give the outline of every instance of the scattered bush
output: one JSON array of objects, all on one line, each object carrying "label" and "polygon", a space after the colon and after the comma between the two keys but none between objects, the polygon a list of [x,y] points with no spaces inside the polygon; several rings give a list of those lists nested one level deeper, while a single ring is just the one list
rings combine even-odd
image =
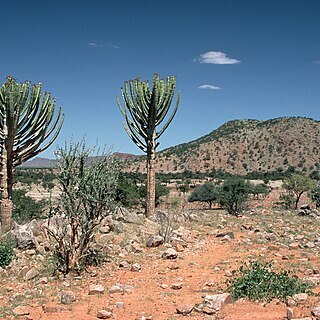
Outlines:
[{"label": "scattered bush", "polygon": [[271,263],[259,262],[251,262],[248,263],[241,266],[239,270],[240,274],[237,278],[229,280],[227,283],[229,285],[228,290],[232,295],[234,299],[247,298],[254,301],[270,301],[275,298],[284,300],[288,297],[298,293],[309,292],[309,285],[300,281],[297,276],[291,276],[287,270],[283,270],[278,273],[271,270]]},{"label": "scattered bush", "polygon": [[251,192],[252,188],[251,184],[247,182],[241,178],[230,178],[225,180],[219,189],[219,193],[218,197],[220,205],[229,213],[237,216],[244,208],[245,203],[248,199],[248,196]]},{"label": "scattered bush", "polygon": [[105,154],[88,164],[88,157],[92,154],[93,150],[87,150],[84,143],[72,144],[59,149],[57,153],[58,157],[58,177],[61,193],[58,206],[52,212],[55,217],[55,224],[51,229],[49,222],[48,233],[56,243],[54,255],[56,256],[58,270],[66,274],[72,272],[80,273],[92,259],[94,239],[93,234],[95,229],[101,222],[105,218],[114,212],[119,170],[118,162],[109,154]]},{"label": "scattered bush", "polygon": [[204,202],[208,203],[210,209],[212,208],[212,204],[219,201],[217,187],[214,183],[210,182],[208,182],[200,186],[196,187],[189,197],[188,200],[190,202]]},{"label": "scattered bush", "polygon": [[0,241],[0,267],[3,268],[9,265],[11,262],[14,256],[13,250],[14,246],[11,242],[4,241]]},{"label": "scattered bush", "polygon": [[19,190],[13,190],[13,202],[14,206],[13,215],[13,220],[19,224],[23,224],[28,222],[35,218],[41,218],[46,205],[46,200],[35,201],[32,197],[26,195],[27,191],[18,189]]}]

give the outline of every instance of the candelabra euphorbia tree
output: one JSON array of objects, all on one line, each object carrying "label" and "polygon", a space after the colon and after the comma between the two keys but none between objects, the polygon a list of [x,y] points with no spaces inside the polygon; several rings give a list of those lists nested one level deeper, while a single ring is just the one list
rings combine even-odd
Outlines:
[{"label": "candelabra euphorbia tree", "polygon": [[131,139],[147,156],[147,200],[146,213],[148,217],[153,215],[155,208],[155,171],[156,149],[160,143],[157,141],[167,128],[173,119],[176,113],[180,99],[180,93],[178,93],[178,97],[174,108],[170,116],[167,116],[173,99],[176,87],[176,80],[175,76],[168,77],[167,80],[160,79],[158,74],[154,74],[152,87],[150,90],[148,81],[143,82],[138,78],[124,83],[124,87],[121,90],[123,101],[123,107],[117,96],[117,103],[125,119],[124,128]]},{"label": "candelabra euphorbia tree", "polygon": [[0,174],[1,194],[0,207],[1,231],[5,232],[11,229],[12,225],[12,213],[13,209],[12,198],[12,178],[15,167],[35,156],[49,147],[56,139],[61,129],[64,117],[60,108],[55,115],[55,108],[56,100],[47,92],[41,93],[42,84],[40,83],[31,86],[30,82],[18,83],[10,75],[0,89]]}]

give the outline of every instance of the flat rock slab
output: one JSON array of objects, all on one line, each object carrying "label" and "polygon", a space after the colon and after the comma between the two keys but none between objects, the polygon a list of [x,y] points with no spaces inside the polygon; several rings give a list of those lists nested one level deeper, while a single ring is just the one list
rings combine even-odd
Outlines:
[{"label": "flat rock slab", "polygon": [[194,305],[189,304],[186,304],[178,306],[176,308],[177,313],[183,315],[187,315],[191,313],[194,307]]},{"label": "flat rock slab", "polygon": [[100,284],[96,285],[95,286],[94,284],[89,286],[89,295],[92,295],[103,294],[105,290],[105,288],[101,285]]}]

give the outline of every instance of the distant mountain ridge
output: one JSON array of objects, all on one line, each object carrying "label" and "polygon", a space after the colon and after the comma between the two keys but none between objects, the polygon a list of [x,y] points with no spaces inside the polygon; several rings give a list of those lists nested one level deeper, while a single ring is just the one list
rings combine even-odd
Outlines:
[{"label": "distant mountain ridge", "polygon": [[[316,169],[320,170],[320,154],[319,150],[320,132],[320,121],[301,117],[284,117],[267,120],[231,120],[210,133],[195,140],[165,149],[159,152],[155,171],[166,173],[182,172],[187,170],[194,172],[209,172],[221,170],[234,174],[246,174],[250,172],[268,172],[278,170],[286,170],[290,167],[294,167],[303,172],[309,173]],[[127,171],[136,172],[146,172],[145,161],[141,158],[128,163]]]},{"label": "distant mountain ridge", "polygon": [[[56,165],[56,161],[55,159],[51,159],[40,157],[36,157],[20,165],[21,168],[50,168],[55,166]],[[127,153],[122,153],[117,152],[113,153],[113,156],[122,161],[135,159],[135,158],[139,157],[139,156]],[[99,158],[97,157],[89,157],[88,163],[89,161],[89,163],[95,159]]]}]

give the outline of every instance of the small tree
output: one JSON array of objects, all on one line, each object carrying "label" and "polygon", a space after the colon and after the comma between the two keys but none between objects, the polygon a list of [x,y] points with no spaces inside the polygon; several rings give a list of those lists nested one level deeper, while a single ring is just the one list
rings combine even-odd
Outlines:
[{"label": "small tree", "polygon": [[251,192],[252,188],[251,184],[240,178],[227,178],[223,183],[219,189],[219,202],[222,207],[229,213],[237,216],[243,209],[244,205],[248,199],[248,196]]},{"label": "small tree", "polygon": [[195,189],[191,194],[188,199],[189,202],[204,202],[208,203],[209,207],[209,209],[211,209],[213,203],[218,201],[218,195],[217,188],[215,184],[211,182],[208,182],[204,184],[195,188]]},{"label": "small tree", "polygon": [[101,222],[106,217],[111,214],[115,206],[115,201],[119,170],[117,161],[113,157],[108,154],[104,154],[96,160],[87,165],[89,157],[92,152],[87,149],[83,143],[66,146],[59,149],[57,153],[58,159],[58,177],[61,193],[58,206],[51,213],[57,217],[53,226],[49,225],[47,229],[49,234],[56,241],[56,249],[55,254],[58,260],[58,269],[65,274],[72,272],[79,273],[86,264],[87,258],[91,251],[94,239],[93,234],[94,230]]},{"label": "small tree", "polygon": [[176,84],[176,77],[168,77],[166,82],[159,78],[159,74],[154,74],[153,81],[152,90],[150,90],[148,81],[143,82],[138,78],[125,83],[121,91],[124,104],[122,108],[118,97],[117,101],[119,108],[125,119],[124,128],[131,139],[141,150],[147,154],[147,198],[146,213],[148,218],[154,214],[155,206],[155,185],[156,181],[155,174],[156,149],[159,144],[157,141],[167,128],[175,116],[178,106],[180,98],[180,94],[178,92],[178,98],[174,109],[163,126],[157,132],[157,128],[166,118],[175,92]]},{"label": "small tree", "polygon": [[56,101],[52,98],[50,93],[41,93],[42,83],[31,86],[30,82],[18,83],[11,77],[7,77],[7,82],[2,85],[0,89],[0,170],[1,200],[0,207],[2,232],[10,231],[12,224],[12,214],[13,210],[12,197],[13,172],[16,167],[22,163],[35,156],[49,147],[56,139],[60,131],[64,117],[60,108],[58,114],[54,117],[55,105]]},{"label": "small tree", "polygon": [[298,207],[299,202],[301,198],[302,194],[316,188],[316,182],[310,178],[306,176],[297,173],[293,173],[291,176],[284,180],[283,187],[288,190],[289,194],[292,191],[295,197],[295,209],[299,208]]}]

